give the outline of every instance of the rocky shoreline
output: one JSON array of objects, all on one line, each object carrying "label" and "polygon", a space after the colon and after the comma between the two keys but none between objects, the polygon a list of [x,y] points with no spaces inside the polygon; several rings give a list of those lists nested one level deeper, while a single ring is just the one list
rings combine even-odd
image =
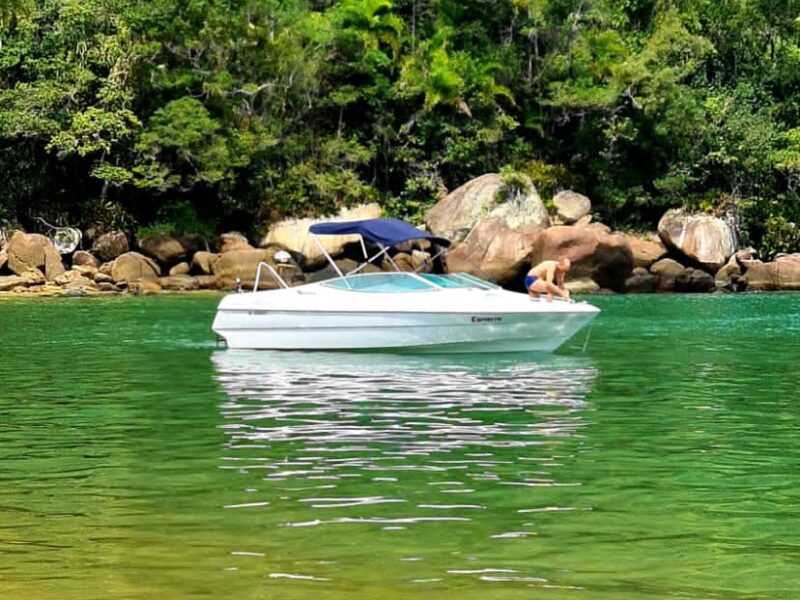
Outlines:
[{"label": "rocky shoreline", "polygon": [[[522,290],[522,279],[532,263],[567,255],[574,263],[566,285],[575,293],[631,293],[800,290],[800,254],[780,255],[770,262],[761,262],[752,248],[739,248],[735,220],[728,215],[693,214],[675,209],[665,212],[655,233],[637,234],[614,232],[602,223],[592,222],[590,199],[572,191],[559,192],[546,206],[532,184],[511,191],[498,174],[488,174],[471,181],[446,196],[425,215],[425,227],[434,234],[454,241],[443,260],[436,261],[427,242],[414,242],[392,250],[391,261],[369,266],[367,271],[394,270],[393,263],[403,270],[466,272],[493,281],[509,289]],[[88,248],[61,255],[48,236],[16,230],[0,240],[0,297],[80,296],[232,290],[238,288],[253,289],[259,262],[266,262],[287,275],[292,284],[325,279],[335,275],[319,248],[308,242],[308,227],[318,220],[304,219],[274,223],[256,246],[236,231],[224,234],[212,243],[160,234],[135,240],[135,246],[122,231],[109,231],[83,241]],[[354,236],[326,236],[320,240],[342,270],[353,269],[361,255],[361,244]],[[344,210],[331,219],[354,220],[380,217],[380,206],[373,204]],[[277,283],[264,273],[259,289],[275,288]],[[289,264],[274,260],[278,251],[289,252]]]}]

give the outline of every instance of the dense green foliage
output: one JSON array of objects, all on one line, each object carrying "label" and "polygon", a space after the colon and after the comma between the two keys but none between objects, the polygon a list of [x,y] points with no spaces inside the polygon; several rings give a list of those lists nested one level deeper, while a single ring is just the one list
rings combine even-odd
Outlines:
[{"label": "dense green foliage", "polygon": [[0,190],[0,219],[28,222],[34,215],[85,226],[93,221],[126,228],[163,225],[179,230],[247,228],[280,215],[322,213],[345,204],[377,199],[389,213],[414,219],[443,192],[485,172],[527,172],[545,193],[567,185],[589,194],[602,218],[614,225],[652,225],[666,207],[684,205],[713,211],[732,199],[742,207],[743,224],[751,239],[776,251],[796,245],[800,208],[800,35],[797,4],[779,0],[683,0],[667,3],[633,0],[0,0],[0,164],[6,184]]}]

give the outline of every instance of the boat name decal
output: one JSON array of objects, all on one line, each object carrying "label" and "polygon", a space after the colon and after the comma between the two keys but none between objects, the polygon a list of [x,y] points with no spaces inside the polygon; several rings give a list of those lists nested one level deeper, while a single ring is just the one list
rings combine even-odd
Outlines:
[{"label": "boat name decal", "polygon": [[484,317],[474,316],[470,319],[472,323],[494,323],[502,321],[502,317],[496,316],[488,317]]}]

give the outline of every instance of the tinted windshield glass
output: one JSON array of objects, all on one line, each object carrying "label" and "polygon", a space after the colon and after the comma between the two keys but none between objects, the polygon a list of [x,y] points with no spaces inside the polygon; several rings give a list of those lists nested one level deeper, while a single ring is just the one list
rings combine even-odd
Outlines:
[{"label": "tinted windshield glass", "polygon": [[488,289],[494,287],[493,285],[476,277],[462,273],[455,273],[445,275],[421,274],[420,276],[429,281],[439,286],[447,288],[462,288],[477,287],[483,289]]},{"label": "tinted windshield glass", "polygon": [[347,289],[357,291],[371,292],[394,293],[435,289],[433,286],[414,276],[402,273],[377,273],[356,275],[342,279],[336,279],[325,282],[325,285],[341,289]]}]

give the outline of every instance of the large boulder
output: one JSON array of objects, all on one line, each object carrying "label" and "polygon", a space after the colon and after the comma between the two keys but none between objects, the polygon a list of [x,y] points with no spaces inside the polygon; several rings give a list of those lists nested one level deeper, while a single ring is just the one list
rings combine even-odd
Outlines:
[{"label": "large boulder", "polygon": [[634,267],[631,277],[625,280],[624,289],[625,293],[651,293],[655,292],[657,288],[658,278],[643,267]]},{"label": "large boulder", "polygon": [[498,192],[504,188],[504,184],[500,176],[495,173],[490,173],[471,180],[450,193],[435,205],[426,213],[424,220],[429,230],[436,235],[450,240],[455,243],[463,241],[473,229],[480,218],[488,213],[498,202]]},{"label": "large boulder", "polygon": [[[302,256],[302,265],[305,270],[313,270],[327,263],[327,259],[316,244],[309,237],[309,227],[317,222],[340,221],[352,221],[379,218],[381,211],[379,205],[373,203],[343,210],[335,217],[320,219],[297,219],[287,220],[273,224],[260,244],[261,248],[277,248],[286,250],[296,256]],[[339,235],[335,236],[325,235],[317,238],[330,256],[335,258],[341,254],[346,244],[360,240],[358,235]]]},{"label": "large boulder", "polygon": [[47,280],[52,280],[65,272],[65,268],[59,253],[48,238],[39,234],[27,234],[20,231],[15,231],[9,240],[6,247],[8,267],[13,273],[20,275],[30,269],[38,269],[42,271]]},{"label": "large boulder", "polygon": [[678,251],[696,263],[702,265],[705,269],[715,272],[725,264],[730,256],[736,251],[736,233],[731,223],[727,220],[709,215],[689,213],[681,209],[671,209],[664,214],[658,224],[658,231],[659,235],[666,245]]},{"label": "large boulder", "polygon": [[45,275],[37,268],[29,268],[18,275],[0,276],[0,291],[9,291],[20,287],[39,286],[45,283]]},{"label": "large boulder", "polygon": [[244,250],[254,250],[253,246],[248,241],[244,235],[238,232],[229,232],[221,234],[221,242],[220,251],[224,253],[225,252]]},{"label": "large boulder", "polygon": [[213,265],[219,258],[218,254],[205,251],[198,251],[193,255],[192,262],[192,267],[201,274],[208,275],[212,274],[212,269]]},{"label": "large boulder", "polygon": [[62,261],[61,255],[54,246],[51,245],[44,248],[45,258],[44,270],[47,280],[51,281],[66,271],[66,269]]},{"label": "large boulder", "polygon": [[169,235],[155,235],[145,237],[138,241],[138,245],[144,254],[155,259],[161,264],[166,266],[175,264],[180,261],[186,256],[187,250],[181,241]]},{"label": "large boulder", "polygon": [[664,292],[674,291],[677,277],[685,270],[685,266],[670,258],[663,258],[654,263],[650,268],[650,272],[658,278],[658,290]]},{"label": "large boulder", "polygon": [[156,283],[161,273],[159,266],[150,258],[136,252],[128,252],[121,255],[114,260],[111,269],[111,275],[114,281],[132,283],[132,282],[145,281]]},{"label": "large boulder", "polygon": [[778,256],[773,262],[764,263],[756,260],[748,261],[747,269],[741,280],[747,291],[800,290],[800,253]]},{"label": "large boulder", "polygon": [[530,264],[535,240],[544,229],[535,225],[531,225],[513,229],[500,217],[488,217],[478,221],[464,242],[451,249],[446,256],[447,270],[451,272],[465,272],[483,278],[492,280],[502,285],[512,285],[520,279]]},{"label": "large boulder", "polygon": [[667,249],[655,233],[649,236],[643,236],[627,233],[623,233],[622,235],[630,246],[634,257],[634,268],[642,267],[646,269],[658,260],[664,257],[667,253]]},{"label": "large boulder", "polygon": [[558,193],[553,197],[552,201],[557,210],[557,214],[563,223],[568,224],[572,224],[577,222],[582,218],[590,213],[591,209],[591,202],[589,198],[571,190],[566,190]]},{"label": "large boulder", "polygon": [[430,210],[426,216],[426,221],[433,234],[456,241],[447,254],[447,269],[452,272],[465,272],[493,280],[502,285],[512,285],[518,281],[530,263],[534,239],[551,224],[543,203],[532,183],[528,182],[528,192],[511,197],[502,197],[501,193],[505,187],[499,175],[488,174],[471,181],[451,193]]},{"label": "large boulder", "polygon": [[51,244],[48,238],[39,234],[27,234],[21,231],[14,231],[8,241],[6,246],[6,250],[9,269],[16,274],[20,275],[26,270],[30,268],[43,268],[45,261],[44,248]]},{"label": "large boulder", "polygon": [[129,246],[127,238],[123,232],[119,231],[113,231],[101,235],[96,238],[92,246],[92,253],[102,262],[108,262],[113,260],[129,251]]},{"label": "large boulder", "polygon": [[701,269],[696,269],[689,266],[675,278],[675,286],[674,288],[676,292],[701,293],[713,292],[716,288],[714,276]]},{"label": "large boulder", "polygon": [[684,265],[673,259],[668,258],[664,258],[654,263],[650,268],[650,272],[660,277],[670,277],[675,278],[682,272],[685,270]]},{"label": "large boulder", "polygon": [[78,270],[73,269],[66,272],[54,280],[54,283],[60,286],[65,290],[79,293],[75,295],[83,295],[89,293],[99,291],[93,279],[89,278],[85,274]]},{"label": "large boulder", "polygon": [[469,181],[449,194],[426,213],[425,222],[429,230],[434,234],[458,243],[467,239],[481,220],[486,218],[499,217],[512,229],[534,226],[544,229],[550,225],[550,220],[545,207],[532,182],[528,182],[529,193],[513,198],[502,198],[500,192],[505,189],[505,184],[498,174],[490,173]]},{"label": "large boulder", "polygon": [[[217,281],[217,285],[223,289],[232,289],[236,287],[238,280],[243,287],[252,289],[256,278],[259,262],[271,262],[274,252],[263,249],[252,249],[250,250],[236,250],[222,253],[212,266],[212,271]],[[275,282],[266,269],[262,269],[259,289],[276,286]]]},{"label": "large boulder", "polygon": [[627,278],[631,275],[633,267],[633,254],[626,240],[620,235],[611,233],[606,226],[596,223],[584,227],[570,226],[555,226],[545,230],[535,239],[532,255],[533,264],[546,260],[555,260],[563,256],[572,260],[572,267],[567,275],[567,280],[589,277],[604,288],[621,291]]},{"label": "large boulder", "polygon": [[75,252],[72,257],[72,266],[91,266],[97,268],[101,267],[101,262],[95,256],[88,252],[80,250]]}]

